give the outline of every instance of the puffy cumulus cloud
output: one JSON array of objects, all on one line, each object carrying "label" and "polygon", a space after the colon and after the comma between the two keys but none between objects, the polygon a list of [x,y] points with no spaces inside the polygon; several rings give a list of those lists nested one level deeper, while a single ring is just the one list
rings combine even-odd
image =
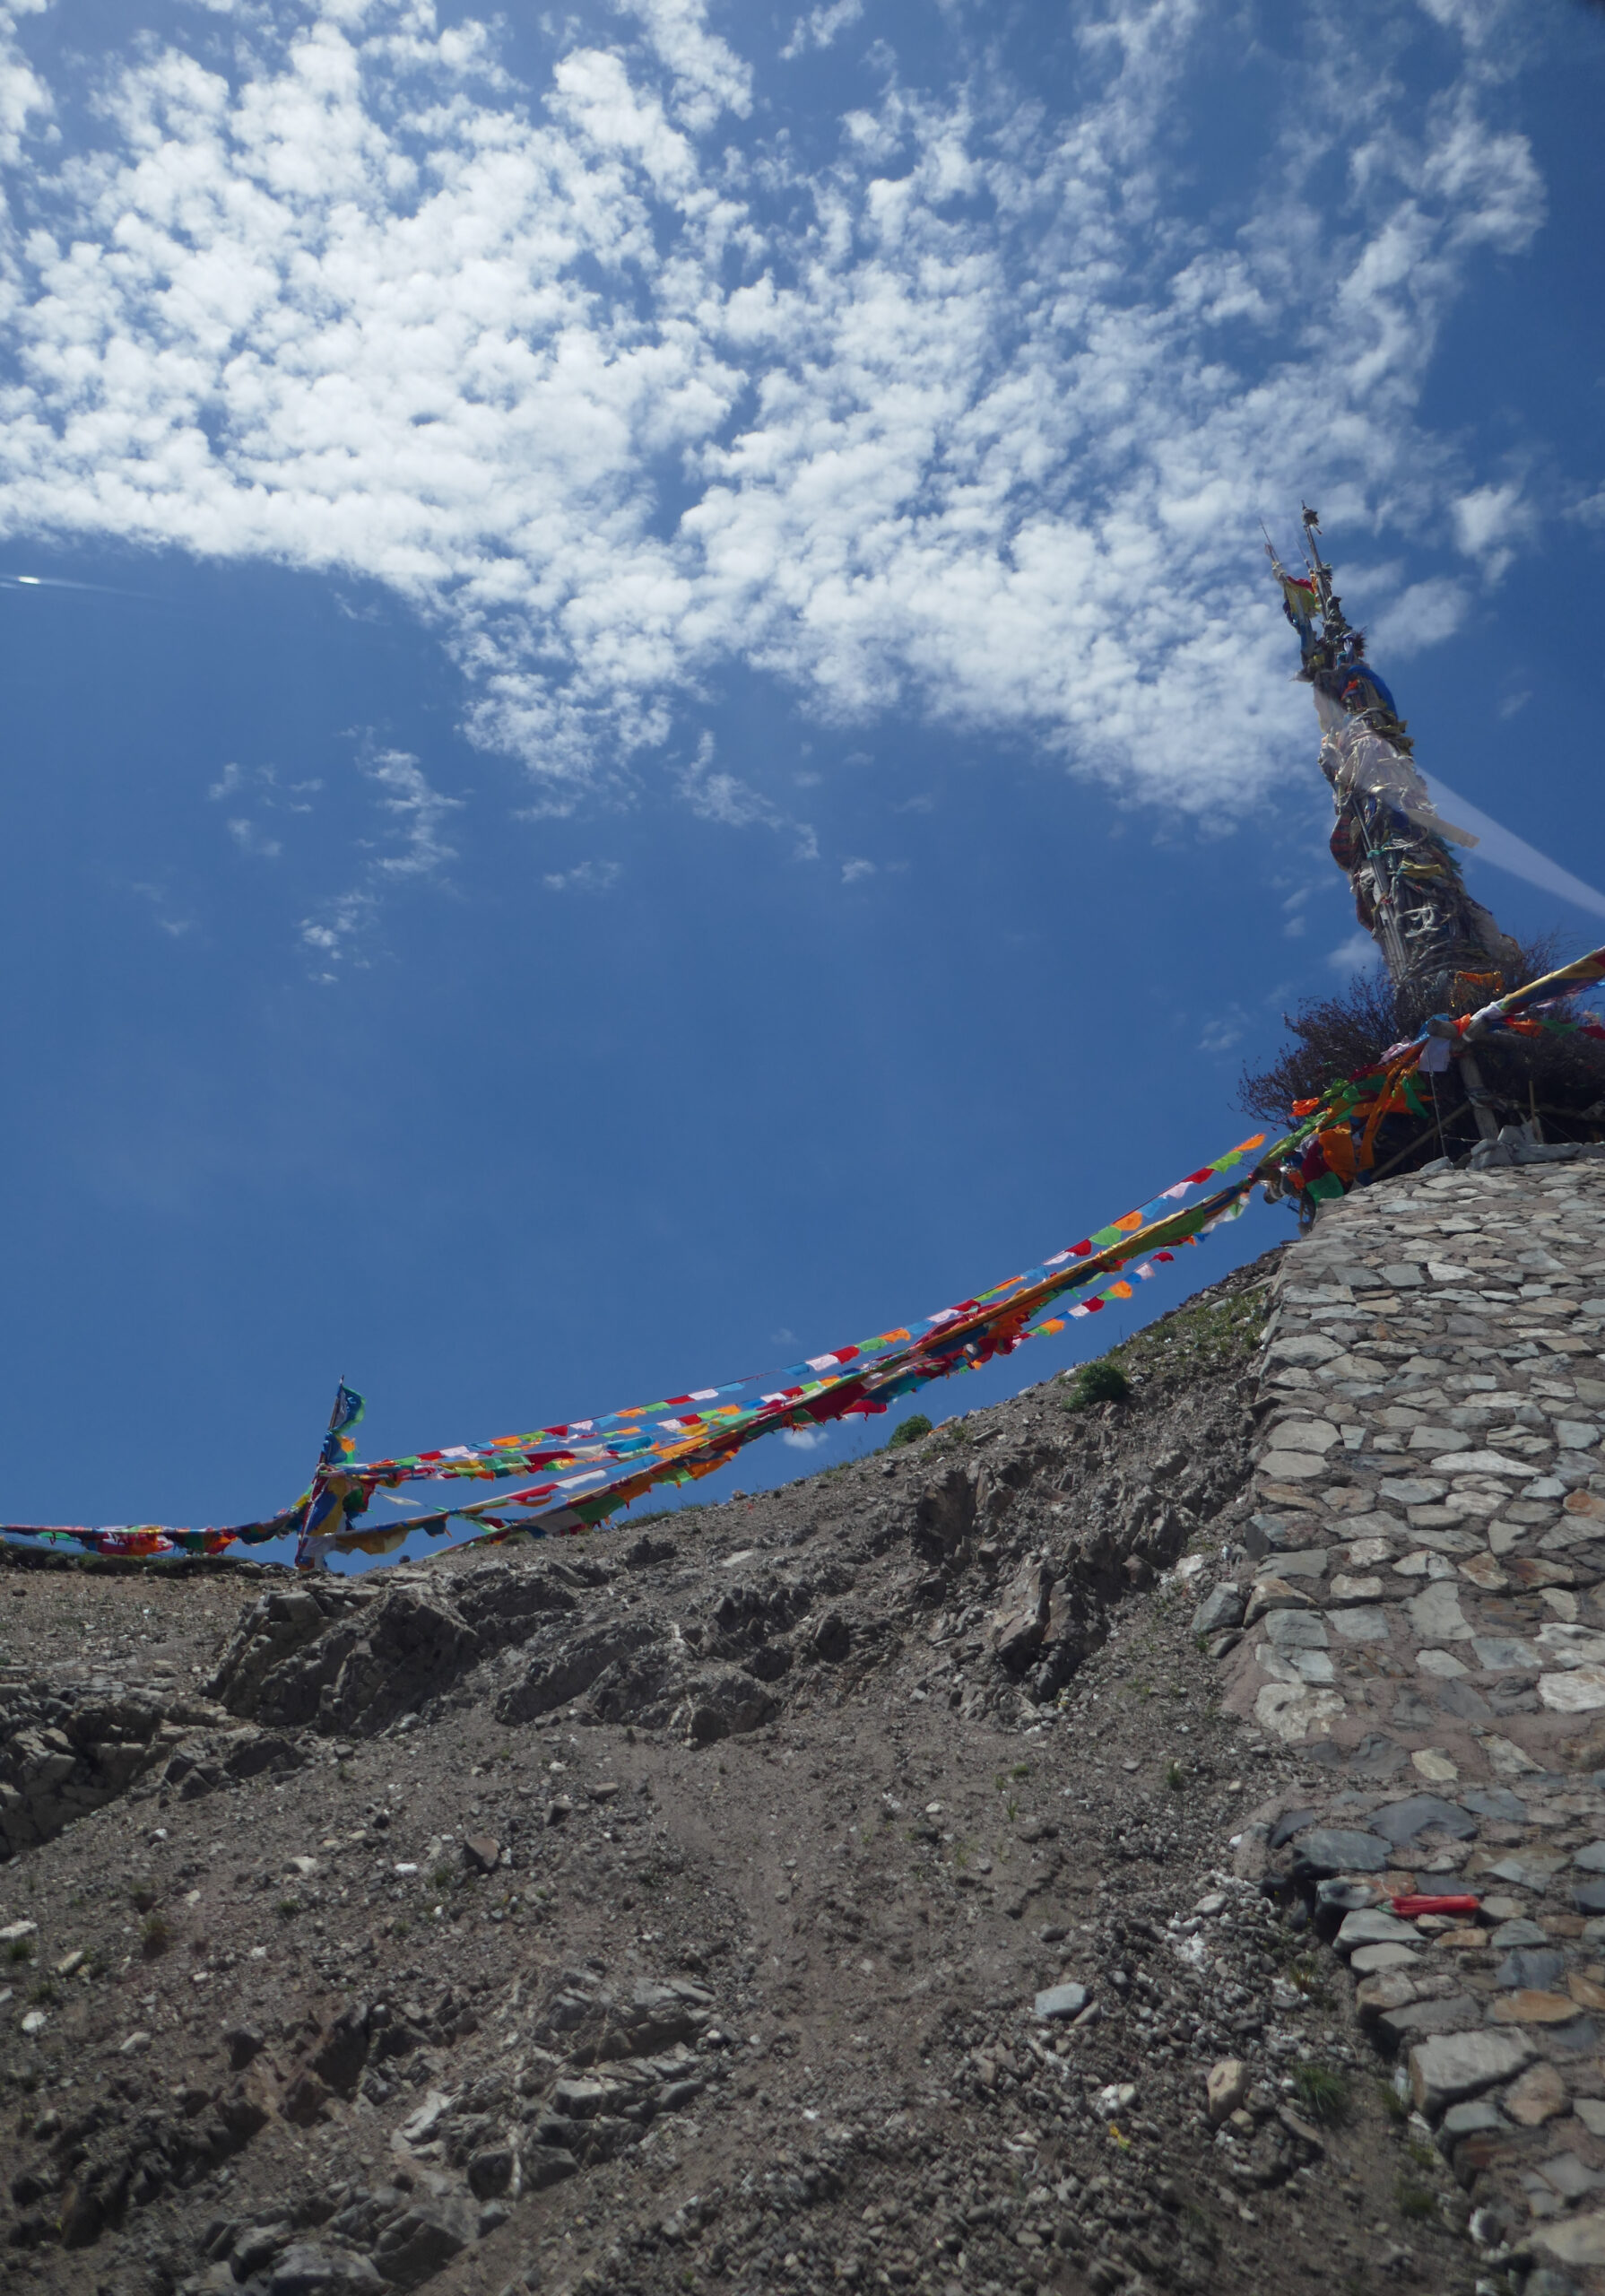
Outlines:
[{"label": "puffy cumulus cloud", "polygon": [[50,123],[54,107],[48,90],[30,65],[17,38],[19,19],[45,13],[50,0],[9,0],[9,4],[0,4],[0,166],[15,167],[22,160],[25,139]]},{"label": "puffy cumulus cloud", "polygon": [[[1423,423],[1418,399],[1443,317],[1482,249],[1519,249],[1542,213],[1532,158],[1478,58],[1476,9],[1440,4],[1427,60],[1391,68],[1411,27],[1381,7],[1337,27],[1308,17],[1274,109],[1212,222],[1184,147],[1195,61],[1220,29],[1205,0],[1080,0],[1080,109],[1053,116],[988,66],[924,92],[883,74],[816,168],[763,126],[750,67],[707,28],[701,0],[633,0],[558,55],[542,88],[516,86],[485,26],[440,23],[425,0],[257,0],[229,77],[173,39],[95,59],[96,144],[58,159],[36,137],[53,97],[35,74],[5,99],[18,149],[3,286],[13,359],[0,402],[0,513],[12,531],[91,535],[371,577],[410,601],[462,666],[474,738],[524,760],[551,814],[658,752],[684,758],[698,700],[733,662],[785,682],[822,718],[863,722],[891,710],[1028,739],[1133,796],[1193,811],[1242,804],[1306,726],[1254,548],[1254,517],[1314,492],[1334,533],[1450,534],[1492,565],[1515,529],[1491,493]],[[813,837],[768,796],[702,758],[679,778],[684,798],[711,820]],[[408,839],[383,867],[433,866],[444,814],[373,766]],[[1453,625],[1447,595],[1398,603],[1418,641]],[[372,890],[308,933],[349,944]]]},{"label": "puffy cumulus cloud", "polygon": [[1523,500],[1521,482],[1486,484],[1455,499],[1451,505],[1456,543],[1464,554],[1479,561],[1488,579],[1497,581],[1513,560],[1515,544],[1528,535],[1535,523],[1531,508]]}]

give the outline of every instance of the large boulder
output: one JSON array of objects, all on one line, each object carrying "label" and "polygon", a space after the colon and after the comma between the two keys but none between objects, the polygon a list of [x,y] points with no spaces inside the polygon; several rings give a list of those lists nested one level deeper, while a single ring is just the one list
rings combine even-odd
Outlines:
[{"label": "large boulder", "polygon": [[529,1637],[542,1623],[573,1610],[575,1598],[559,1569],[527,1569],[491,1562],[460,1577],[391,1574],[355,1582],[318,1580],[315,1586],[273,1591],[245,1613],[211,1688],[230,1712],[278,1728],[313,1727],[325,1734],[372,1736],[430,1699],[449,1691],[482,1657]]}]

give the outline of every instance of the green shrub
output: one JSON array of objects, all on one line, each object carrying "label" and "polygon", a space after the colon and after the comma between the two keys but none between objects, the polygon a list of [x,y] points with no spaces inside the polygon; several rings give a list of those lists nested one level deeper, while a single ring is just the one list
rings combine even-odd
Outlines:
[{"label": "green shrub", "polygon": [[1120,1367],[1105,1357],[1083,1365],[1077,1372],[1066,1408],[1072,1410],[1087,1409],[1104,1403],[1123,1402],[1129,1399],[1132,1391],[1130,1382]]},{"label": "green shrub", "polygon": [[160,1912],[153,1912],[143,1923],[140,1933],[142,1952],[146,1959],[155,1959],[166,1952],[171,1941],[171,1935],[169,1924]]},{"label": "green shrub", "polygon": [[915,1443],[933,1431],[933,1422],[925,1414],[917,1413],[903,1420],[893,1431],[885,1448],[889,1450]]},{"label": "green shrub", "polygon": [[1318,2125],[1336,2126],[1347,2118],[1349,2109],[1349,2083],[1339,2070],[1318,2060],[1298,2064],[1292,2074],[1297,2099],[1310,2119]]}]

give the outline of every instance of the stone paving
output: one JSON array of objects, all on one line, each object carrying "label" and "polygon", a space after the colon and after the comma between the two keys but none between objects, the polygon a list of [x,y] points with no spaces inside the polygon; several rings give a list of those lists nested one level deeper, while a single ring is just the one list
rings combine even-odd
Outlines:
[{"label": "stone paving", "polygon": [[[1529,2293],[1604,2283],[1605,2212],[1605,1165],[1582,1161],[1475,1173],[1450,1170],[1368,1188],[1323,1210],[1311,1234],[1285,1255],[1263,1353],[1253,1509],[1196,1623],[1222,1659],[1224,1704],[1299,1756],[1299,1789],[1267,1807],[1236,1845],[1238,1867],[1312,1898],[1316,1926],[1349,1962],[1360,2018],[1399,2066],[1399,2086],[1472,2196],[1474,2232],[1491,2262],[1526,2270]],[[1413,1895],[1471,1894],[1476,1911],[1400,1918],[1391,1900]]]}]

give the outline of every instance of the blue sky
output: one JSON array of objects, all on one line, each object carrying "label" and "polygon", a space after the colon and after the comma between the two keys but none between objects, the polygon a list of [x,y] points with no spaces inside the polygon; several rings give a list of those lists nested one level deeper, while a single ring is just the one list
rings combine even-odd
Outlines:
[{"label": "blue sky", "polygon": [[[669,0],[501,21],[417,0],[56,1],[2,6],[0,642],[4,648],[7,1300],[0,1457],[12,1520],[229,1522],[285,1501],[307,1478],[337,1375],[367,1391],[375,1453],[489,1437],[737,1376],[941,1306],[1077,1238],[1241,1136],[1236,1072],[1271,1054],[1285,1005],[1337,983],[1355,953],[1308,705],[1258,545],[1261,515],[1288,545],[1301,494],[1322,508],[1345,600],[1401,697],[1425,770],[1531,850],[1490,836],[1469,875],[1510,928],[1598,941],[1602,901],[1568,896],[1533,855],[1599,883],[1605,261],[1597,213],[1605,11],[1452,0],[1346,13],[1126,0],[1064,8],[853,0],[770,14]],[[1284,1233],[1287,1215],[1258,1211],[1184,1264],[1194,1283]],[[965,1409],[1063,1361],[1045,1344],[930,1403]],[[746,1487],[829,1462],[863,1435],[750,1455]]]}]

